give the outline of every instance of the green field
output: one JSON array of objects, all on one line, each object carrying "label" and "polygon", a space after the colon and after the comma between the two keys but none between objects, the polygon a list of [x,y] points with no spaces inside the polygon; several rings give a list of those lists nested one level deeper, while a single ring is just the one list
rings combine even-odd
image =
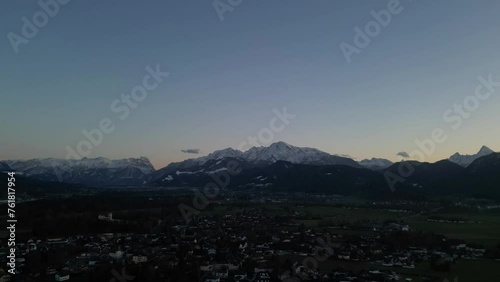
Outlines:
[{"label": "green field", "polygon": [[[499,212],[487,211],[482,212],[472,211],[456,211],[452,212],[443,211],[421,215],[412,215],[407,213],[393,212],[382,210],[363,208],[343,208],[328,206],[309,206],[298,210],[305,212],[304,213],[311,218],[298,221],[309,227],[317,227],[322,219],[330,219],[338,221],[344,221],[352,223],[360,222],[382,222],[386,220],[401,220],[409,224],[412,229],[420,231],[431,232],[438,234],[442,234],[450,238],[464,240],[468,242],[481,244],[487,247],[497,246],[500,242],[500,216]],[[466,221],[472,221],[475,223],[446,223],[430,222],[426,220],[430,216],[457,217],[462,218]]]},{"label": "green field", "polygon": [[408,222],[414,230],[420,230],[428,232],[432,232],[445,235],[450,238],[459,239],[474,243],[482,244],[488,247],[495,246],[500,243],[500,216],[493,213],[486,213],[470,212],[468,213],[444,213],[432,214],[435,215],[450,217],[459,217],[469,221],[473,221],[476,223],[445,223],[431,222],[427,221],[427,216],[420,216],[408,219]]},{"label": "green field", "polygon": [[494,282],[499,281],[500,270],[500,261],[484,260],[461,260],[452,266],[450,273],[433,271],[431,269],[429,263],[423,263],[419,265],[414,269],[397,269],[397,272],[401,274],[405,278],[411,278],[415,281],[423,281],[422,276],[433,277],[439,278],[435,281],[443,281],[446,279],[451,282],[453,282],[456,277],[458,282],[474,282],[478,281],[485,282]]},{"label": "green field", "polygon": [[[484,260],[462,260],[453,265],[450,272],[439,272],[431,270],[429,263],[422,263],[417,265],[415,269],[407,269],[395,267],[385,267],[380,265],[364,262],[357,262],[329,259],[318,263],[318,268],[323,272],[327,273],[337,268],[342,268],[357,272],[364,270],[389,270],[398,273],[402,279],[411,278],[413,282],[430,281],[425,278],[433,279],[431,281],[441,282],[446,280],[453,282],[456,277],[458,282],[495,282],[499,281],[500,273],[500,261]],[[287,256],[294,261],[303,261],[306,257],[292,256]]]},{"label": "green field", "polygon": [[[263,208],[267,214],[282,215],[288,214],[287,210],[292,210],[301,212],[304,216],[296,221],[303,224],[308,228],[325,228],[324,221],[355,223],[381,223],[388,220],[400,220],[408,223],[413,230],[442,234],[450,238],[463,240],[473,243],[481,244],[487,247],[497,246],[500,242],[500,212],[496,211],[486,211],[482,212],[474,211],[449,211],[443,210],[421,214],[411,214],[403,212],[392,212],[387,210],[366,208],[347,208],[324,205],[320,205],[296,206],[288,204],[277,204],[267,203],[265,204],[256,204],[243,207],[235,205],[214,205],[207,209],[201,211],[203,215],[228,214],[240,212],[246,209],[255,208]],[[445,223],[431,222],[427,221],[428,216],[457,217],[462,218],[466,221],[472,221],[475,223]],[[335,229],[333,232],[344,234],[359,233],[359,231]]]},{"label": "green field", "polygon": [[328,206],[310,206],[306,207],[297,209],[303,212],[307,215],[313,217],[330,218],[340,220],[344,220],[353,223],[357,221],[377,221],[392,220],[404,217],[409,215],[407,213],[393,212],[378,209],[356,208],[347,208]]}]

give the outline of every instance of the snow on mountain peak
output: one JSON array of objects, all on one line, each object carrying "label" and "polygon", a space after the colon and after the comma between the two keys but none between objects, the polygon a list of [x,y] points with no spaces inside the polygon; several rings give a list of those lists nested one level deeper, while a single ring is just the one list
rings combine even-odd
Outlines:
[{"label": "snow on mountain peak", "polygon": [[486,146],[482,146],[478,153],[473,155],[463,155],[459,153],[458,152],[452,155],[448,160],[464,167],[468,166],[477,159],[484,156],[494,153],[495,152]]},{"label": "snow on mountain peak", "polygon": [[483,145],[479,151],[478,154],[482,154],[487,155],[495,152],[489,148],[488,147]]},{"label": "snow on mountain peak", "polygon": [[370,159],[364,159],[358,162],[361,166],[372,169],[376,170],[380,169],[384,169],[392,165],[394,163],[386,159],[378,158],[372,158]]},{"label": "snow on mountain peak", "polygon": [[268,161],[272,162],[281,161],[287,161],[293,163],[327,165],[338,165],[336,164],[358,167],[358,164],[351,159],[332,155],[314,148],[293,146],[281,141],[272,144],[267,147],[254,147],[243,153],[244,159],[255,161]]},{"label": "snow on mountain peak", "polygon": [[356,162],[351,159],[332,155],[314,148],[302,147],[297,147],[281,141],[270,144],[268,147],[253,147],[244,152],[230,148],[216,151],[203,157],[188,159],[181,162],[169,164],[165,169],[168,171],[175,169],[181,169],[205,164],[208,160],[216,160],[224,158],[239,158],[251,162],[269,162],[273,163],[279,161],[285,161],[293,163],[320,165],[346,165],[354,167],[360,167]]},{"label": "snow on mountain peak", "polygon": [[279,150],[285,150],[296,149],[297,147],[291,145],[285,142],[281,141],[273,143],[269,146],[269,148],[273,148]]},{"label": "snow on mountain peak", "polygon": [[112,160],[104,157],[90,158],[85,157],[79,160],[69,159],[43,158],[45,159],[17,160],[7,160],[6,163],[15,170],[33,174],[53,173],[53,170],[57,168],[65,171],[72,170],[103,169],[123,169],[131,167],[137,168],[146,174],[154,171],[154,168],[148,159],[144,157],[140,158],[133,158]]}]

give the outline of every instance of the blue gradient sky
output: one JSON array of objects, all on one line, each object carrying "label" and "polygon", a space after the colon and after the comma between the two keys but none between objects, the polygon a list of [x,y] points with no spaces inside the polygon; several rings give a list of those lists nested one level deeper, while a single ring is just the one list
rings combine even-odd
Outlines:
[{"label": "blue gradient sky", "polygon": [[[105,136],[102,144],[94,148],[91,157],[100,156],[115,158],[146,156],[158,167],[197,155],[181,153],[181,149],[198,148],[202,155],[226,147],[237,147],[239,143],[268,125],[273,116],[272,109],[285,107],[297,117],[274,138],[299,146],[315,147],[333,154],[348,154],[355,158],[382,157],[398,161],[397,152],[415,150],[414,139],[429,138],[434,127],[442,127],[450,137],[427,160],[434,161],[447,157],[455,152],[475,153],[483,144],[500,151],[500,88],[455,131],[441,118],[445,111],[474,92],[480,75],[486,77],[491,73],[496,81],[500,81],[500,2],[495,0],[469,1],[401,1],[403,9],[360,54],[352,56],[352,63],[348,64],[339,48],[341,42],[353,43],[355,25],[362,27],[373,18],[369,11],[385,9],[388,1],[283,1],[245,0],[221,22],[210,1],[73,1],[60,8],[59,13],[15,54],[6,35],[11,31],[21,35],[22,17],[30,17],[40,9],[36,1],[3,1],[0,5],[0,63],[0,116],[0,159],[21,159],[39,157],[66,157],[66,145],[74,147],[84,137],[80,131],[94,129],[103,117],[115,118],[116,131]],[[140,83],[145,73],[144,66],[157,64],[171,75],[121,122],[110,109],[110,103]]]}]

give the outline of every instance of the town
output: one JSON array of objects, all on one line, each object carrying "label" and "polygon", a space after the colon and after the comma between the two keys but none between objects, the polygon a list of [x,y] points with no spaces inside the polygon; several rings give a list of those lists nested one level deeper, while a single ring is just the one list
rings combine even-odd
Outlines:
[{"label": "town", "polygon": [[[453,280],[454,270],[477,263],[499,267],[500,245],[489,248],[477,243],[414,229],[413,223],[420,224],[425,220],[428,224],[454,224],[462,228],[467,225],[474,229],[482,222],[426,215],[440,210],[461,207],[495,211],[497,206],[488,201],[467,200],[453,203],[449,206],[436,202],[385,201],[352,203],[342,196],[306,194],[249,194],[244,196],[247,204],[240,204],[241,195],[225,192],[224,197],[214,202],[204,211],[187,221],[181,215],[161,217],[148,215],[142,206],[131,212],[102,212],[92,219],[104,226],[117,228],[124,231],[89,234],[78,234],[62,237],[48,236],[32,237],[17,244],[16,281],[123,281],[125,276],[132,281],[203,281],[210,282],[233,281],[434,281]],[[146,222],[148,232],[126,232],[128,226],[135,225]],[[155,198],[144,194],[154,211]],[[6,258],[7,249],[1,248],[0,252],[2,259]],[[1,281],[9,281],[8,274],[3,271]]]}]

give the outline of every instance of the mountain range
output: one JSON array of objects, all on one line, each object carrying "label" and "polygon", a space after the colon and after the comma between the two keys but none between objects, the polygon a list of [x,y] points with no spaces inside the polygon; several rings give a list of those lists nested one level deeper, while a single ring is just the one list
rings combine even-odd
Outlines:
[{"label": "mountain range", "polygon": [[489,148],[485,146],[482,146],[478,153],[473,155],[462,155],[458,152],[453,155],[449,158],[450,161],[455,163],[461,166],[466,167],[468,166],[477,159],[484,156],[490,155],[491,154],[495,152]]},{"label": "mountain range", "polygon": [[389,191],[385,174],[390,173],[398,175],[401,165],[411,165],[415,171],[395,186],[398,193],[409,195],[420,194],[445,194],[453,193],[475,195],[500,196],[500,155],[483,146],[477,154],[472,156],[455,154],[448,159],[433,163],[421,163],[414,161],[394,163],[388,160],[373,158],[357,162],[347,157],[332,155],[314,148],[297,147],[283,142],[276,142],[267,147],[254,147],[244,152],[229,148],[216,151],[206,156],[169,164],[157,171],[146,157],[115,160],[104,158],[86,158],[78,160],[52,159],[12,160],[0,161],[0,171],[13,170],[29,178],[45,181],[55,181],[92,186],[143,186],[166,187],[201,187],[227,173],[228,162],[233,161],[241,168],[241,173],[232,177],[226,187],[236,189],[266,189],[276,191],[299,191],[365,195],[374,196],[387,195]]},{"label": "mountain range", "polygon": [[19,160],[11,160],[3,161],[4,165],[10,169],[26,176],[45,181],[54,181],[98,186],[109,185],[143,185],[145,177],[155,170],[153,166],[148,159],[144,157],[138,158],[132,158],[117,160],[111,160],[107,158],[100,157],[98,158],[84,158],[80,160],[47,158],[43,159]]},{"label": "mountain range", "polygon": [[8,172],[12,170],[8,164],[4,162],[0,161],[0,172]]},{"label": "mountain range", "polygon": [[381,170],[389,167],[394,164],[390,160],[379,158],[373,158],[369,159],[364,159],[358,162],[361,166],[374,170]]}]

